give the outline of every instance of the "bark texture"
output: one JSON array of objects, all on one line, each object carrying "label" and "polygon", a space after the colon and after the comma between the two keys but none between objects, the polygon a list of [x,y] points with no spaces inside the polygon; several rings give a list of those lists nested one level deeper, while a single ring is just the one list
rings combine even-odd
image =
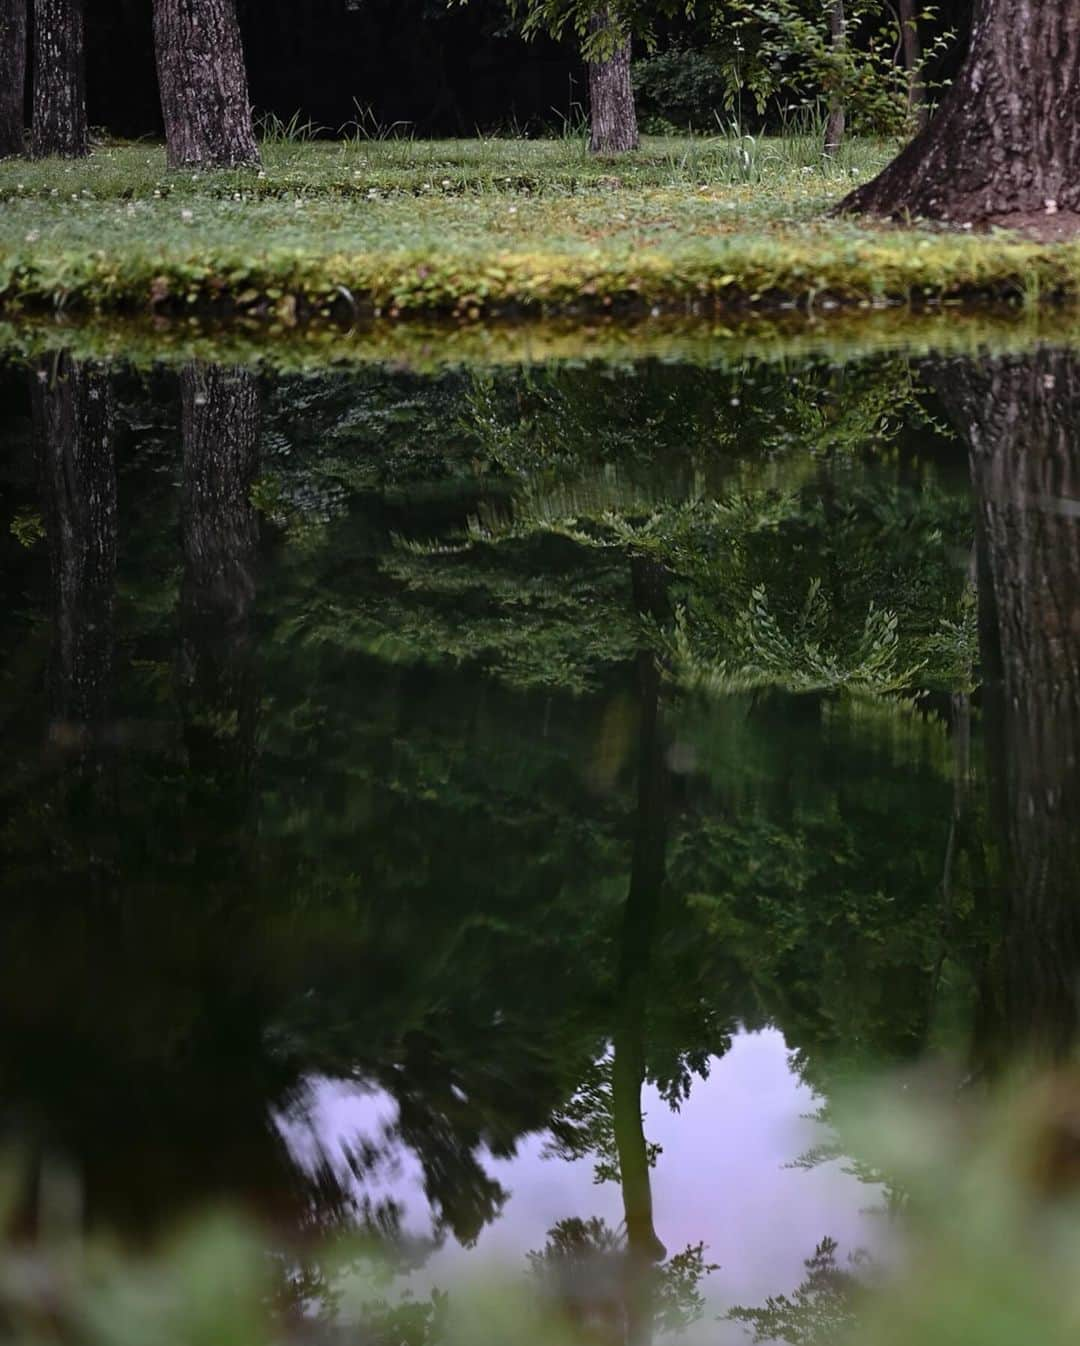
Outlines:
[{"label": "bark texture", "polygon": [[260,158],[251,116],[247,79],[235,0],[154,0],[154,37],[161,103],[166,133],[168,161],[171,167],[216,167],[258,165]]},{"label": "bark texture", "polygon": [[923,68],[923,51],[915,0],[899,0],[899,17],[901,29],[901,46],[905,70],[908,78],[908,105],[916,125],[920,130],[924,129],[928,121],[927,93]]},{"label": "bark texture", "polygon": [[840,208],[892,216],[908,215],[968,222],[1011,214],[1080,209],[1080,119],[1076,111],[1080,94],[1080,6],[1073,0],[976,0],[969,50],[965,65],[930,123],[878,177],[850,195]]},{"label": "bark texture", "polygon": [[27,32],[27,0],[0,0],[0,158],[21,155],[25,150],[25,130],[24,105],[26,84]]},{"label": "bark texture", "polygon": [[31,397],[34,446],[50,561],[54,633],[49,672],[49,694],[54,739],[80,741],[99,732],[107,716],[113,657],[113,618],[117,541],[117,487],[112,439],[113,405],[108,376],[94,366],[79,363],[64,353],[44,359],[31,370]]},{"label": "bark texture", "polygon": [[34,77],[32,147],[35,156],[58,155],[68,157],[85,157],[89,150],[85,89],[84,0],[34,0]]},{"label": "bark texture", "polygon": [[[614,154],[636,150],[640,144],[631,74],[631,39],[625,38],[606,59],[589,61],[591,152],[599,154]],[[594,33],[610,28],[611,20],[605,10],[592,17],[591,28]]]},{"label": "bark texture", "polygon": [[[843,142],[846,126],[846,111],[843,99],[839,93],[834,93],[830,100],[825,132],[824,153],[830,156],[837,154]],[[831,46],[835,52],[841,53],[846,45],[846,16],[844,0],[833,0],[829,14]]]},{"label": "bark texture", "polygon": [[258,519],[250,495],[258,469],[259,404],[257,379],[249,370],[192,363],[181,372],[183,457],[181,525],[184,566],[181,591],[179,678],[186,748],[192,769],[221,783],[227,778],[241,784],[248,779],[253,758],[256,711],[251,631],[256,591],[255,564]]},{"label": "bark texture", "polygon": [[1080,902],[1075,884],[1080,867],[1080,544],[1080,359],[1066,352],[1042,351],[1034,355],[979,362],[950,362],[934,378],[951,416],[968,438],[977,515],[981,643],[986,684],[984,707],[995,813],[1005,853],[1005,937],[999,973],[1002,1046],[1010,1053],[1062,1059],[1073,1047],[1080,1027]]}]

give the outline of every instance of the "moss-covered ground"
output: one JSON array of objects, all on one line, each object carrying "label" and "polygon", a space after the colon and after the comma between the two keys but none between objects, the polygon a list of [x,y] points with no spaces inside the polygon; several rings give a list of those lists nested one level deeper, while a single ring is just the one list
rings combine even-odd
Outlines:
[{"label": "moss-covered ground", "polygon": [[816,140],[724,138],[648,140],[640,154],[606,162],[589,156],[578,141],[525,141],[288,143],[265,145],[262,172],[169,173],[158,146],[101,146],[87,162],[0,162],[0,301],[7,310],[245,314],[284,328],[306,318],[401,317],[446,314],[467,320],[520,313],[579,316],[606,310],[722,314],[753,308],[924,305],[990,298],[1028,305],[1049,298],[1067,302],[1080,294],[1080,244],[1037,244],[1008,233],[887,226],[831,217],[830,210],[853,184],[873,174],[895,151],[894,145],[856,142],[836,161],[823,163]]}]

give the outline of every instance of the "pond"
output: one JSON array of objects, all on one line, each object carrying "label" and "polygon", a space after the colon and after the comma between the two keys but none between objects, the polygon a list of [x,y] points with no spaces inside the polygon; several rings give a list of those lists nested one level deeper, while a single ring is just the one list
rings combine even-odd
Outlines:
[{"label": "pond", "polygon": [[1018,1054],[1066,1055],[1075,1037],[1080,936],[1074,902],[1080,738],[1080,365],[1046,342],[1015,353],[744,354],[730,341],[719,355],[453,364],[424,370],[379,362],[280,369],[271,361],[88,358],[56,340],[0,366],[3,774],[0,850],[0,1041],[3,1147],[12,1157],[11,1237],[30,1240],[59,1218],[137,1249],[210,1210],[244,1212],[276,1255],[282,1311],[309,1323],[357,1313],[321,1250],[342,1236],[383,1258],[380,1313],[414,1312],[392,1340],[428,1340],[458,1285],[494,1274],[535,1287],[602,1341],[689,1331],[692,1341],[801,1340],[773,1299],[803,1288],[802,1325],[840,1315],[865,1268],[897,1258],[903,1196],[885,1171],[846,1156],[833,1109],[857,1080],[947,1058],[964,1086],[995,1076]]}]

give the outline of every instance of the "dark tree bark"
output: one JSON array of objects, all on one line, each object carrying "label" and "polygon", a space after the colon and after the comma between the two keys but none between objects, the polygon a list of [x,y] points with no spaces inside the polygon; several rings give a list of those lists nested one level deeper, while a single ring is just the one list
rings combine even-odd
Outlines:
[{"label": "dark tree bark", "polygon": [[929,125],[876,179],[853,192],[840,208],[892,216],[909,215],[969,222],[1013,214],[1080,209],[1080,118],[1076,114],[1080,93],[1080,7],[1072,0],[976,0],[969,52],[963,68]]},{"label": "dark tree bark", "polygon": [[[830,99],[825,133],[824,152],[828,157],[838,154],[843,141],[846,127],[846,109],[842,95],[836,90]],[[845,0],[833,0],[829,15],[831,47],[835,53],[842,53],[847,44]]]},{"label": "dark tree bark", "polygon": [[[181,592],[179,677],[185,744],[194,775],[243,787],[250,777],[254,754],[256,707],[252,645],[252,623],[256,590],[257,516],[250,497],[258,468],[259,404],[257,376],[244,369],[192,363],[181,372],[183,459],[181,526],[184,565]],[[247,792],[239,787],[234,797],[241,801]]]},{"label": "dark tree bark", "polygon": [[27,0],[0,0],[0,158],[22,155],[25,151],[25,110],[27,35]]},{"label": "dark tree bark", "polygon": [[49,673],[52,738],[76,746],[99,733],[107,717],[113,658],[113,618],[117,539],[117,488],[112,439],[112,397],[107,374],[64,353],[44,358],[31,371],[31,396],[34,443],[50,562],[54,634]]},{"label": "dark tree bark", "polygon": [[206,168],[256,165],[261,162],[253,128],[243,50],[234,0],[154,0],[154,32],[157,68],[169,166]]},{"label": "dark tree bark", "polygon": [[83,0],[34,0],[34,75],[32,148],[35,156],[84,157],[89,150],[85,89],[85,61]]},{"label": "dark tree bark", "polygon": [[1004,945],[998,969],[1000,1044],[1009,1054],[1061,1059],[1073,1049],[1080,1026],[1080,826],[1080,514],[1080,361],[1068,352],[1043,351],[1028,356],[948,363],[933,377],[951,416],[969,440],[977,516],[981,639],[985,680],[984,707],[994,806],[1005,854]]},{"label": "dark tree bark", "polygon": [[[636,150],[640,145],[633,89],[631,81],[631,40],[627,36],[606,58],[590,61],[588,65],[590,93],[591,152],[599,154],[614,154]],[[607,29],[611,25],[607,11],[601,11],[592,17],[591,28],[594,33]]]},{"label": "dark tree bark", "polygon": [[916,125],[921,130],[925,128],[928,119],[927,93],[923,69],[923,52],[915,0],[899,0],[899,14],[901,30],[901,44],[905,69],[908,79],[908,105]]}]

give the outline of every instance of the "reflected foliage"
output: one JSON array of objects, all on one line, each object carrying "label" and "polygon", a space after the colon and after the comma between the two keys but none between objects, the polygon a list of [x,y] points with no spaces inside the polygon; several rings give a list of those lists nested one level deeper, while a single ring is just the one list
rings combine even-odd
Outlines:
[{"label": "reflected foliage", "polygon": [[[703,1245],[669,1255],[652,1210],[658,1151],[641,1111],[646,1086],[678,1110],[741,1027],[779,1026],[802,1078],[826,1098],[866,1067],[914,1060],[934,1048],[1001,1041],[1002,1021],[1059,1023],[1073,932],[1066,897],[1071,758],[1052,747],[1074,704],[1071,611],[1007,605],[1039,567],[1070,593],[1067,538],[1030,528],[1033,485],[1006,477],[1007,438],[973,451],[976,513],[962,443],[942,429],[941,403],[959,423],[1013,385],[950,384],[892,355],[856,366],[571,366],[420,378],[398,370],[281,378],[197,364],[174,376],[56,364],[64,378],[4,370],[7,509],[3,689],[19,713],[4,720],[0,809],[0,1067],[7,1086],[3,1131],[34,1155],[11,1223],[26,1238],[39,1232],[43,1163],[61,1153],[81,1176],[85,1223],[140,1240],[192,1209],[232,1200],[273,1228],[286,1304],[334,1303],[334,1276],[313,1251],[323,1233],[359,1228],[404,1276],[450,1239],[469,1247],[497,1222],[510,1194],[493,1166],[540,1132],[553,1158],[591,1158],[598,1182],[620,1183],[625,1220],[617,1230],[580,1212],[556,1226],[531,1267],[581,1321],[609,1310],[573,1290],[585,1262],[618,1285],[607,1328],[637,1342],[700,1317],[710,1265]],[[823,1242],[796,1294],[739,1314],[752,1330],[794,1342],[841,1317],[850,1277]],[[316,1121],[318,1086],[329,1079],[386,1103],[380,1127],[330,1144]],[[398,1306],[389,1289],[371,1311],[380,1331],[420,1341],[443,1312],[435,1299]],[[394,1186],[407,1162],[424,1197],[419,1223]],[[1024,816],[1041,791],[1054,796],[1037,829]]]}]

